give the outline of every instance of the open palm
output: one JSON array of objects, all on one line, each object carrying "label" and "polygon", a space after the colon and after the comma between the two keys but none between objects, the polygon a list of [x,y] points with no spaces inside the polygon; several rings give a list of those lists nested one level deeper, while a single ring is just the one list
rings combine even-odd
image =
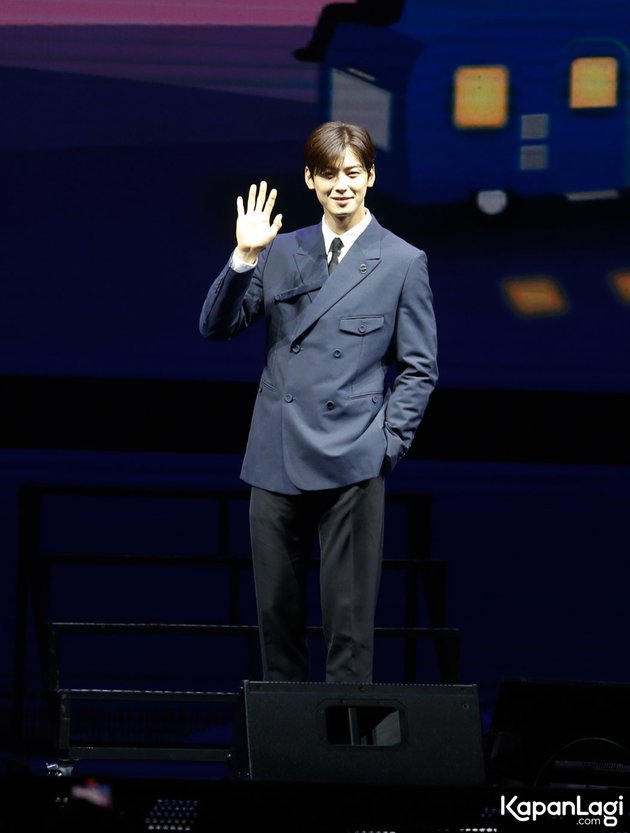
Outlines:
[{"label": "open palm", "polygon": [[272,221],[271,215],[277,196],[277,190],[272,188],[267,196],[267,185],[266,181],[261,181],[258,187],[254,184],[250,186],[246,208],[242,196],[237,197],[237,212],[236,235],[239,252],[243,255],[257,256],[259,252],[275,238],[282,225],[282,215],[278,214]]}]

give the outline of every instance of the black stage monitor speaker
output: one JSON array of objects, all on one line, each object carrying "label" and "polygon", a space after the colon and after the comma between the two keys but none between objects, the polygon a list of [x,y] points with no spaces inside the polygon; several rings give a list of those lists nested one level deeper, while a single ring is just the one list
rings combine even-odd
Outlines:
[{"label": "black stage monitor speaker", "polygon": [[414,685],[256,682],[244,681],[241,687],[241,706],[235,727],[232,755],[233,773],[236,777],[275,781],[306,781],[444,786],[481,786],[485,784],[484,758],[477,688],[473,685]]},{"label": "black stage monitor speaker", "polygon": [[626,683],[513,678],[501,681],[488,734],[487,751],[487,773],[489,782],[496,786],[512,785],[555,788],[630,787],[630,685]]}]

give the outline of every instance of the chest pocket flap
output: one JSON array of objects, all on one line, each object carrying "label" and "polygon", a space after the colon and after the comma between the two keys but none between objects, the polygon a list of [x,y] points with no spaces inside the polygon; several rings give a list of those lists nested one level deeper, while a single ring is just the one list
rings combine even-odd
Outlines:
[{"label": "chest pocket flap", "polygon": [[323,285],[325,281],[325,278],[288,289],[276,294],[273,299],[277,302],[287,302],[310,292],[319,290]]},{"label": "chest pocket flap", "polygon": [[384,315],[371,315],[367,316],[355,316],[340,319],[339,328],[341,331],[352,334],[362,336],[380,329],[384,324]]}]

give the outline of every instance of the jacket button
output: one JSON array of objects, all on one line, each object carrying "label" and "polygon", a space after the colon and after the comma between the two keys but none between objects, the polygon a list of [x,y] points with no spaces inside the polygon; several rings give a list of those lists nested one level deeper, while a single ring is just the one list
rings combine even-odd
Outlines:
[{"label": "jacket button", "polygon": [[334,402],[330,400],[326,402],[326,408],[329,410],[333,410],[335,406]]},{"label": "jacket button", "polygon": [[342,356],[342,352],[340,349],[336,349],[335,351],[334,349],[333,355],[335,358],[339,358]]},{"label": "jacket button", "polygon": [[358,327],[358,331],[363,334],[366,330],[366,326],[363,324],[362,324]]},{"label": "jacket button", "polygon": [[291,346],[291,351],[294,353],[299,353],[301,349],[301,345],[298,343],[296,343]]},{"label": "jacket button", "polygon": [[372,397],[372,401],[375,405],[376,404],[379,402],[379,398],[377,395],[373,395]]},{"label": "jacket button", "polygon": [[284,401],[288,403],[289,403],[293,401],[293,396],[290,394],[288,393],[284,395]]}]

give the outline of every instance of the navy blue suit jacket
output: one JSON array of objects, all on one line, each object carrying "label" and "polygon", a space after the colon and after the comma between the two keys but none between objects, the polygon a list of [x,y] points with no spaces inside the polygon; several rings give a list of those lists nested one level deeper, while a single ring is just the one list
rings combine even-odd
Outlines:
[{"label": "navy blue suit jacket", "polygon": [[251,485],[286,494],[344,486],[376,476],[385,468],[393,468],[410,446],[438,377],[436,326],[424,253],[385,229],[373,218],[329,278],[321,224],[278,236],[261,254],[255,269],[238,274],[227,265],[211,287],[201,312],[200,331],[206,338],[227,340],[262,317],[266,320],[267,351],[241,473],[241,477]]}]

